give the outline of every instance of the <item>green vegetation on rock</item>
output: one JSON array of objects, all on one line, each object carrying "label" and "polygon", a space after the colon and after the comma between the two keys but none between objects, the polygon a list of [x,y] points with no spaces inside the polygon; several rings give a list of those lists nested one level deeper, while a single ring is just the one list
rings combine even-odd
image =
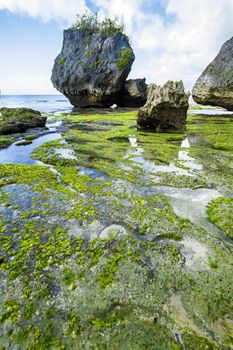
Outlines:
[{"label": "green vegetation on rock", "polygon": [[210,221],[214,223],[217,226],[227,235],[231,238],[233,239],[233,199],[232,197],[230,198],[219,198],[211,202],[208,208],[208,212]]},{"label": "green vegetation on rock", "polygon": [[120,52],[120,56],[118,62],[117,60],[117,64],[118,68],[122,70],[127,66],[131,59],[132,55],[132,50],[129,48],[122,48],[122,50]]},{"label": "green vegetation on rock", "polygon": [[88,34],[100,33],[104,36],[110,36],[114,34],[124,34],[124,25],[119,23],[118,18],[113,19],[113,20],[109,18],[104,18],[106,19],[102,20],[99,19],[97,14],[85,14],[81,16],[77,14],[77,19],[76,23],[71,27],[76,30],[81,30],[85,31],[90,33]]},{"label": "green vegetation on rock", "polygon": [[61,65],[65,63],[66,57],[64,56],[62,56],[57,62],[58,65]]}]

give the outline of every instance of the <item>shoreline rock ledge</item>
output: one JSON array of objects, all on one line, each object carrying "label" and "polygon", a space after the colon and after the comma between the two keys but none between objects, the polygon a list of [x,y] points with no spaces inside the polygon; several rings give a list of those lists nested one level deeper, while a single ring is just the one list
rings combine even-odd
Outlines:
[{"label": "shoreline rock ledge", "polygon": [[225,42],[215,59],[208,66],[204,71],[195,84],[193,88],[192,93],[193,98],[196,103],[204,105],[208,105],[219,106],[231,111],[233,110],[233,36],[231,39]]},{"label": "shoreline rock ledge", "polygon": [[98,107],[109,107],[115,103],[121,90],[123,87],[135,58],[134,54],[127,37],[122,31],[105,32],[100,30],[93,31],[88,28],[77,28],[73,27],[64,31],[64,38],[62,50],[55,60],[51,80],[54,87],[68,98],[72,105],[79,108]]},{"label": "shoreline rock ledge", "polygon": [[190,94],[185,92],[183,82],[181,81],[168,81],[162,86],[158,86],[154,84],[150,84],[148,87],[148,95],[146,105],[139,109],[137,121],[138,125],[144,128],[150,128],[156,131],[160,131],[172,129],[181,129],[186,125],[187,112],[189,105],[188,101]]},{"label": "shoreline rock ledge", "polygon": [[27,108],[12,108],[2,107],[0,110],[0,135],[4,135],[9,134],[24,132],[28,129],[40,127],[45,127],[46,123],[47,117],[42,115],[39,111],[34,110]]}]

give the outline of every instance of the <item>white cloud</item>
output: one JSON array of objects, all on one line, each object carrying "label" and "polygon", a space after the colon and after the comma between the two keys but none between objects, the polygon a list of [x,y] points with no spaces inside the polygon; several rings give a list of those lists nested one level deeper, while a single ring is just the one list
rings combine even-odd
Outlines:
[{"label": "white cloud", "polygon": [[0,9],[5,10],[9,10],[10,12],[28,16],[41,18],[44,21],[54,20],[71,22],[74,20],[76,13],[83,13],[86,7],[85,4],[85,0],[0,0]]},{"label": "white cloud", "polygon": [[131,75],[133,78],[145,76],[149,82],[163,83],[169,79],[183,79],[187,88],[191,88],[197,78],[207,65],[217,54],[222,44],[233,35],[233,31],[232,19],[233,17],[233,0],[157,0],[163,4],[165,12],[168,16],[173,16],[171,23],[158,13],[149,14],[142,11],[144,5],[148,4],[156,6],[156,0],[134,0],[126,1],[122,0],[118,1],[112,0],[97,0],[97,4],[100,5],[105,14],[109,16],[122,16],[124,17],[133,42],[133,47],[136,54],[136,60]]},{"label": "white cloud", "polygon": [[[126,25],[127,31],[132,39],[132,43],[136,58],[130,77],[146,77],[148,82],[163,83],[169,79],[183,79],[186,87],[190,89],[200,74],[211,60],[215,57],[223,43],[232,36],[233,28],[233,0],[92,0],[93,4],[99,7],[100,16],[123,17]],[[53,20],[73,22],[76,13],[83,13],[86,8],[85,0],[29,0],[0,0],[0,9],[7,9],[11,12],[40,18],[45,21]],[[158,3],[163,4],[164,8],[164,15],[155,10]],[[154,9],[148,12],[148,6]]]}]

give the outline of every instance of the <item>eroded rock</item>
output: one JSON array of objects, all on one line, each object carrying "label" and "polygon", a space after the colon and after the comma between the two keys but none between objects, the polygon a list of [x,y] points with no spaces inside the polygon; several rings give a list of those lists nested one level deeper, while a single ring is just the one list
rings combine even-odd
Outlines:
[{"label": "eroded rock", "polygon": [[131,69],[132,64],[135,58],[133,51],[126,36],[120,32],[105,33],[98,29],[93,32],[88,29],[82,29],[72,28],[64,31],[64,38],[62,50],[55,60],[51,79],[55,88],[66,96],[75,107],[109,107],[115,103],[127,77]]},{"label": "eroded rock", "polygon": [[209,65],[204,71],[197,81],[192,91],[192,95],[195,102],[199,104],[206,105],[220,106],[225,108],[229,110],[233,110],[233,37],[225,43],[216,57]]},{"label": "eroded rock", "polygon": [[0,119],[0,134],[10,134],[14,133],[23,132],[28,129],[33,128],[40,127],[44,127],[46,123],[46,117],[41,115],[41,112],[26,108],[8,108],[4,107],[0,109],[1,116]]},{"label": "eroded rock", "polygon": [[117,105],[121,107],[134,107],[136,108],[141,107],[146,103],[147,95],[147,86],[145,78],[143,79],[131,79],[126,81],[123,88],[120,93]]},{"label": "eroded rock", "polygon": [[148,87],[148,95],[146,105],[139,109],[137,121],[139,126],[151,128],[157,130],[155,131],[170,129],[179,129],[184,127],[186,122],[188,106],[189,93],[185,93],[183,82],[181,81],[169,81],[162,86],[158,86],[154,84],[150,84]]}]

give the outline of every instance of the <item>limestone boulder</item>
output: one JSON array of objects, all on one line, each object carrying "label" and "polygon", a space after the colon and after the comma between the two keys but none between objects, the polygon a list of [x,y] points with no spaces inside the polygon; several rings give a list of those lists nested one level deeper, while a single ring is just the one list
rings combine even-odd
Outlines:
[{"label": "limestone boulder", "polygon": [[184,127],[186,123],[187,112],[189,105],[188,101],[189,99],[189,93],[185,93],[183,82],[181,81],[169,81],[162,86],[158,86],[154,84],[149,84],[148,89],[147,102],[143,107],[139,109],[138,114],[137,122],[139,126],[146,128],[150,128],[156,131],[160,131],[170,129],[180,129]]},{"label": "limestone boulder", "polygon": [[232,111],[233,109],[233,37],[226,42],[225,42],[215,59],[208,66],[201,75],[195,84],[192,91],[192,95],[195,102],[199,104],[205,105],[220,106]]},{"label": "limestone boulder", "polygon": [[92,31],[88,29],[72,28],[64,31],[64,37],[62,50],[55,60],[53,68],[51,80],[55,88],[66,96],[73,106],[80,108],[93,107],[109,107],[115,103],[131,69],[135,57],[127,36],[120,32],[107,33],[100,30]]}]

